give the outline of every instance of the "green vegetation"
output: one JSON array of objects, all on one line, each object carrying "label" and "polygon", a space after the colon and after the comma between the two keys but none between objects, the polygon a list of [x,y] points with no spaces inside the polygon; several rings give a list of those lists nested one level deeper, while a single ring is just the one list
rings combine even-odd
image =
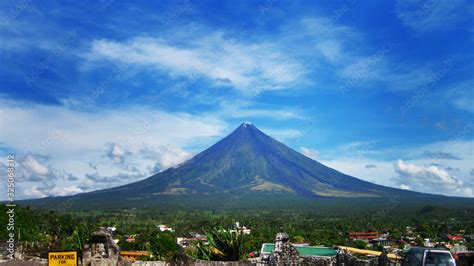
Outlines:
[{"label": "green vegetation", "polygon": [[[122,250],[144,250],[152,252],[155,259],[167,259],[178,253],[183,252],[176,242],[176,237],[190,237],[192,232],[199,233],[207,233],[211,246],[224,254],[221,259],[233,259],[240,258],[250,252],[259,252],[262,243],[272,243],[277,232],[283,230],[289,234],[293,242],[309,242],[313,245],[344,245],[357,246],[361,244],[348,239],[349,232],[370,230],[389,231],[393,239],[399,239],[405,232],[407,226],[412,227],[419,242],[424,238],[429,238],[433,241],[445,241],[446,234],[455,234],[462,230],[467,234],[474,234],[474,210],[471,206],[446,208],[433,205],[428,206],[415,206],[400,208],[379,207],[354,205],[349,204],[331,205],[318,208],[312,207],[274,208],[219,210],[188,209],[146,208],[139,209],[133,208],[108,211],[75,211],[67,212],[41,211],[26,207],[17,207],[15,213],[15,233],[28,251],[35,252],[58,249],[81,249],[88,240],[91,233],[101,226],[114,226],[118,228],[114,238],[120,240],[119,245]],[[204,232],[204,228],[231,228],[236,221],[251,229],[251,234],[242,239],[238,235],[224,234],[225,230],[208,230]],[[208,248],[202,243],[196,243],[193,256],[205,259],[215,259],[216,255],[210,253]],[[176,232],[160,232],[156,225],[167,224],[174,228]],[[136,242],[130,244],[122,239],[124,235],[137,234]],[[0,242],[7,239],[6,226],[0,228]],[[0,223],[7,224],[6,215],[0,215]],[[1,206],[0,211],[6,213],[6,206]],[[467,246],[472,250],[473,244],[468,242]]]},{"label": "green vegetation", "polygon": [[[82,250],[84,241],[88,239],[93,229],[98,226],[93,217],[80,217],[71,213],[58,213],[53,211],[45,212],[38,212],[29,207],[15,207],[15,238],[20,240],[26,248],[33,251],[52,250]],[[6,226],[1,226],[0,234],[0,241],[6,240],[8,232]],[[7,224],[8,215],[0,215],[0,223],[3,225]],[[0,205],[0,212],[4,213],[8,210],[4,205]]]},{"label": "green vegetation", "polygon": [[[174,254],[178,253],[182,249],[177,244],[174,235],[167,232],[161,232],[155,228],[149,228],[141,231],[135,242],[127,242],[122,240],[120,243],[121,250],[133,251],[138,250],[149,251],[154,255],[154,259],[161,260],[166,260],[171,258]],[[113,238],[120,239],[117,235]]]},{"label": "green vegetation", "polygon": [[245,236],[241,231],[228,229],[224,229],[223,227],[206,229],[206,235],[208,239],[208,243],[207,245],[202,242],[197,242],[191,250],[190,255],[195,258],[216,261],[237,261],[245,257]]},{"label": "green vegetation", "polygon": [[353,243],[356,248],[362,249],[366,249],[367,245],[367,243],[361,240],[355,240],[357,241],[353,241],[355,242]]}]

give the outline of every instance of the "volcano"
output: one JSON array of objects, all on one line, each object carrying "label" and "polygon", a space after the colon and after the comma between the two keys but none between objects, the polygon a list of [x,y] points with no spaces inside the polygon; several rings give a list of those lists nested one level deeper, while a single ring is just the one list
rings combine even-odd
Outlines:
[{"label": "volcano", "polygon": [[355,198],[370,202],[396,198],[405,200],[409,203],[424,201],[438,202],[439,199],[448,197],[421,193],[378,185],[350,176],[328,167],[292,149],[262,132],[251,123],[246,122],[242,124],[229,135],[184,163],[161,172],[140,181],[117,187],[69,196],[39,199],[25,201],[26,204],[49,208],[67,202],[67,207],[91,208],[110,207],[167,206],[173,208],[178,205],[188,207],[192,205],[208,207],[212,204],[220,204],[230,199],[251,204],[264,201],[272,206],[282,204],[292,207],[295,202],[305,202],[304,204],[316,202],[354,202]]},{"label": "volcano", "polygon": [[341,173],[307,157],[265,134],[249,122],[244,122],[229,135],[207,149],[182,164],[164,171],[138,182],[110,189],[93,192],[93,194],[119,194],[125,197],[143,198],[144,197],[164,195],[189,195],[231,193],[240,195],[251,194],[291,194],[309,198],[316,197],[381,197],[399,194],[414,193],[409,191],[381,186]]}]

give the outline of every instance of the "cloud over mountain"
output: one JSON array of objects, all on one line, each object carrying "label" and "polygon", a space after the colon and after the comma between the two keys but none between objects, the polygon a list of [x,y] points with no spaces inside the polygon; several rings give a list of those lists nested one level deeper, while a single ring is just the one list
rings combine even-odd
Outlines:
[{"label": "cloud over mountain", "polygon": [[393,164],[397,176],[393,178],[402,188],[409,188],[418,191],[425,191],[433,193],[453,194],[458,193],[464,196],[473,196],[473,188],[466,186],[464,182],[444,170],[433,165],[429,166],[418,166],[414,164],[406,164],[403,160],[399,160]]}]

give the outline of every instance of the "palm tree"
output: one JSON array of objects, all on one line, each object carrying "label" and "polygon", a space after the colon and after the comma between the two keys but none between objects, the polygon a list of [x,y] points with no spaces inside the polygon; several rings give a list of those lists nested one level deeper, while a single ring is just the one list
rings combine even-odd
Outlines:
[{"label": "palm tree", "polygon": [[195,252],[193,253],[194,257],[201,259],[217,261],[237,261],[245,257],[245,241],[244,234],[239,230],[228,230],[220,227],[218,228],[211,228],[205,231],[208,241],[208,245],[204,245],[202,242],[194,245]]}]

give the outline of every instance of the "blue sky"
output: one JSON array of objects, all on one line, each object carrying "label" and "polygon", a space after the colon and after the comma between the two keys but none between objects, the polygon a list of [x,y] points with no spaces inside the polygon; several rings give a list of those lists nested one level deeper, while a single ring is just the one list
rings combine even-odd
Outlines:
[{"label": "blue sky", "polygon": [[25,1],[2,1],[0,8],[0,61],[0,154],[15,153],[18,165],[17,196],[23,198],[64,195],[114,186],[139,180],[182,162],[229,133],[243,121],[251,121],[260,129],[306,155],[346,173],[375,183],[425,192],[474,197],[474,81],[473,77],[474,5],[468,0],[438,1],[322,1],[318,2],[265,0],[259,1],[163,1],[159,3],[144,1],[44,1],[40,3]]}]

